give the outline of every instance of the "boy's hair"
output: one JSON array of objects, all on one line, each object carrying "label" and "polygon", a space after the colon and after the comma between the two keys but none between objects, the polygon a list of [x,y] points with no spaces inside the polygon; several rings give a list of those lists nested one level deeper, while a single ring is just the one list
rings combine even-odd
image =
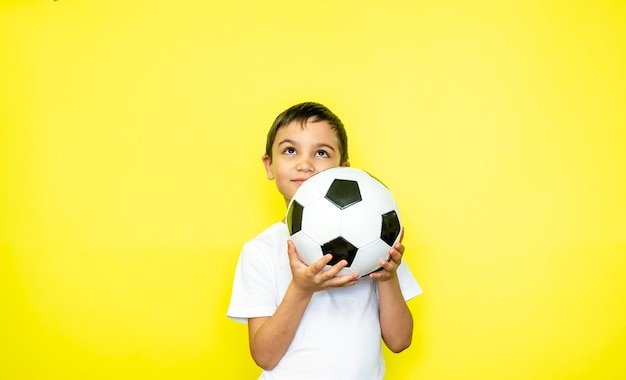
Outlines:
[{"label": "boy's hair", "polygon": [[304,102],[290,107],[277,116],[267,135],[266,146],[266,155],[272,160],[272,148],[277,132],[280,128],[289,124],[294,121],[300,122],[302,126],[308,121],[313,122],[326,121],[335,132],[339,140],[340,158],[340,164],[342,165],[348,161],[348,146],[347,135],[343,124],[339,118],[329,109],[321,104],[313,102]]}]

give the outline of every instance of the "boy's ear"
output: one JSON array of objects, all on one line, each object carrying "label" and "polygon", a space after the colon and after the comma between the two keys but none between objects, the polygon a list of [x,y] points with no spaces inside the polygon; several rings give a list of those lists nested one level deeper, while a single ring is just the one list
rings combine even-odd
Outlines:
[{"label": "boy's ear", "polygon": [[266,154],[262,155],[262,159],[266,172],[267,177],[270,181],[274,179],[274,174],[272,169],[272,165],[271,158]]},{"label": "boy's ear", "polygon": [[350,163],[351,162],[347,161],[343,163],[342,166],[346,167],[350,167]]}]

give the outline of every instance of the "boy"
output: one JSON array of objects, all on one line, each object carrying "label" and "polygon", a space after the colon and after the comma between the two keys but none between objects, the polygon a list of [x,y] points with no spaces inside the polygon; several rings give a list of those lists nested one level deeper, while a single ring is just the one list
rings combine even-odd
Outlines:
[{"label": "boy", "polygon": [[[230,306],[227,314],[231,319],[248,324],[250,350],[254,360],[263,370],[260,379],[383,379],[384,373],[381,338],[392,352],[399,352],[410,346],[414,320],[405,302],[421,293],[421,289],[401,258],[405,248],[400,242],[390,249],[391,260],[381,263],[383,269],[363,278],[356,274],[334,276],[347,264],[344,259],[325,271],[324,266],[333,258],[329,253],[309,267],[300,261],[283,220],[274,224],[244,245],[236,268]],[[342,165],[349,166],[346,132],[340,119],[327,108],[319,103],[306,102],[290,107],[277,117],[268,134],[265,153],[262,158],[269,179],[274,180],[287,205],[302,182],[316,173],[325,169]]]}]

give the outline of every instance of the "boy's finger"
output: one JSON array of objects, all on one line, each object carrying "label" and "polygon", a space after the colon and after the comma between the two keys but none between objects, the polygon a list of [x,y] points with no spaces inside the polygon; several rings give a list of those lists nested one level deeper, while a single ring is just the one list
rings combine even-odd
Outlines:
[{"label": "boy's finger", "polygon": [[302,267],[307,265],[300,259],[300,258],[295,247],[295,245],[292,240],[288,240],[287,245],[288,243],[288,256],[290,264],[293,267]]},{"label": "boy's finger", "polygon": [[290,259],[293,259],[298,257],[296,247],[295,249],[295,244],[290,240],[287,241],[288,247],[288,254]]},{"label": "boy's finger", "polygon": [[358,276],[355,272],[350,274],[334,277],[326,282],[329,287],[341,287],[350,286],[354,285],[358,283]]},{"label": "boy's finger", "polygon": [[325,254],[324,256],[313,263],[310,267],[315,273],[320,273],[324,268],[332,259],[332,255],[330,254]]},{"label": "boy's finger", "polygon": [[348,265],[347,261],[345,260],[340,260],[339,262],[335,264],[329,269],[325,272],[328,278],[331,278],[336,276],[342,269]]}]

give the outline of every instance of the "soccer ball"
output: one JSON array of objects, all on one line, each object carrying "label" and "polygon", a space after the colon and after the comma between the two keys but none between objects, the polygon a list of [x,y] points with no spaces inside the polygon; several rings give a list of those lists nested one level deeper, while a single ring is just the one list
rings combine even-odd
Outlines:
[{"label": "soccer ball", "polygon": [[397,205],[389,189],[378,180],[363,170],[347,167],[335,167],[320,172],[303,182],[296,192],[288,207],[286,219],[289,232],[301,259],[305,264],[310,265],[327,253],[331,253],[333,257],[327,268],[345,258],[348,264],[338,275],[356,272],[364,276],[379,269],[381,260],[388,260],[390,249],[399,238],[402,227]]}]

